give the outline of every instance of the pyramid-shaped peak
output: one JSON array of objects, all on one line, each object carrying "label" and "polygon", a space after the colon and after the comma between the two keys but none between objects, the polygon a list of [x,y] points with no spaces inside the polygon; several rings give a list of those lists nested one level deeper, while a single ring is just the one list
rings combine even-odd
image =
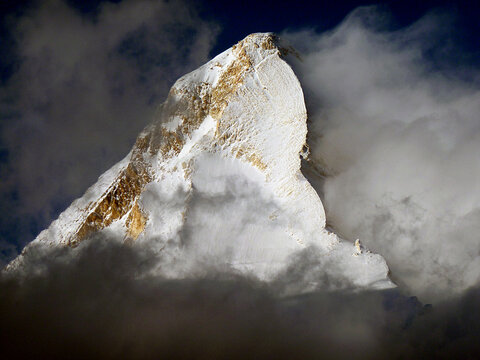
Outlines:
[{"label": "pyramid-shaped peak", "polygon": [[[354,244],[344,243],[334,234],[325,229],[325,214],[320,197],[301,172],[301,155],[306,144],[307,126],[307,112],[300,83],[284,57],[295,52],[272,33],[253,33],[202,66],[177,80],[149,126],[139,135],[131,153],[102,176],[33,242],[37,245],[54,246],[75,246],[98,233],[107,233],[110,238],[138,246],[144,246],[170,264],[159,270],[162,274],[175,277],[182,276],[197,261],[225,262],[237,270],[251,272],[264,279],[274,276],[285,266],[292,255],[313,245],[319,250],[319,255],[330,259],[346,278],[359,287],[392,287],[387,277],[388,269],[382,256],[364,252],[353,258]],[[22,261],[20,256],[14,263],[18,265]]]}]

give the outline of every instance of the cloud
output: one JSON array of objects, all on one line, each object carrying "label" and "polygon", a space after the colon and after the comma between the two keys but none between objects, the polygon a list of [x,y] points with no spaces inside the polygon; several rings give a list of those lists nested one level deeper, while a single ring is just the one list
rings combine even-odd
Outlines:
[{"label": "cloud", "polygon": [[296,63],[295,67],[304,88],[309,114],[309,139],[313,161],[327,176],[317,189],[322,194],[328,221],[341,235],[352,240],[359,238],[370,249],[385,256],[395,280],[417,295],[431,301],[437,297],[448,297],[477,284],[480,278],[480,190],[479,186],[480,168],[478,157],[480,150],[480,78],[478,69],[469,67],[460,61],[452,64],[450,60],[463,49],[455,46],[454,19],[440,12],[433,12],[406,28],[392,30],[387,14],[374,6],[354,10],[336,29],[320,34],[307,30],[283,34],[302,52],[303,62]]},{"label": "cloud", "polygon": [[2,200],[2,236],[8,239],[15,238],[21,245],[29,241],[76,197],[80,196],[99,175],[127,154],[140,130],[151,120],[156,107],[166,96],[169,88],[178,77],[205,62],[215,41],[218,27],[200,19],[191,3],[180,1],[123,1],[119,3],[102,2],[94,13],[83,13],[73,8],[66,1],[50,0],[36,3],[17,19],[10,19],[12,35],[16,42],[17,55],[21,60],[15,71],[0,90],[0,100],[2,104],[1,145],[2,154],[0,196]]},{"label": "cloud", "polygon": [[202,265],[183,279],[173,279],[151,272],[165,260],[138,243],[132,246],[122,244],[120,239],[98,234],[74,248],[49,248],[38,245],[27,252],[22,271],[0,274],[0,310],[3,334],[0,340],[3,355],[9,358],[102,358],[148,359],[161,357],[178,358],[238,358],[253,357],[278,359],[291,358],[340,359],[427,358],[475,357],[479,352],[477,339],[480,321],[477,309],[480,292],[476,288],[458,299],[425,307],[414,298],[405,297],[396,290],[370,292],[330,291],[328,286],[300,296],[283,296],[281,286],[290,282],[289,276],[279,277],[276,283],[264,283],[253,277],[243,276],[228,268],[206,268]]}]

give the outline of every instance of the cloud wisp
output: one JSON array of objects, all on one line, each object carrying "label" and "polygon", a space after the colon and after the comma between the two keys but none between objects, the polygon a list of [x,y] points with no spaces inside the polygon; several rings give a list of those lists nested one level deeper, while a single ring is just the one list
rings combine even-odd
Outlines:
[{"label": "cloud wisp", "polygon": [[358,8],[332,31],[320,34],[311,31],[289,32],[284,34],[303,54],[303,62],[296,63],[295,67],[304,88],[310,120],[309,139],[313,159],[327,174],[323,184],[316,189],[322,193],[329,223],[341,234],[352,241],[358,238],[372,250],[385,256],[395,280],[413,293],[428,301],[455,295],[477,284],[480,278],[480,164],[478,155],[480,151],[480,71],[451,61],[455,50],[453,29],[456,22],[450,17],[435,11],[406,28],[391,30],[387,15],[376,7]]}]

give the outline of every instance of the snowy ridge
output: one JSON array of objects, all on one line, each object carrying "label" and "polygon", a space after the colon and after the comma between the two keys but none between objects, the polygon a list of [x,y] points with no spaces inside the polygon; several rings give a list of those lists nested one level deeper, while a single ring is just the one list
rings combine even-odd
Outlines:
[{"label": "snowy ridge", "polygon": [[[264,280],[274,278],[297,253],[314,245],[319,255],[335,265],[336,272],[358,287],[385,288],[394,286],[387,277],[388,269],[383,258],[343,241],[325,229],[325,213],[320,198],[301,172],[301,155],[306,156],[307,115],[301,85],[285,60],[294,50],[283,46],[277,37],[269,33],[259,33],[251,35],[196,70],[180,78],[173,86],[166,101],[159,109],[155,121],[140,134],[134,147],[127,157],[109,170],[33,242],[54,246],[76,245],[96,232],[103,232],[135,246],[145,246],[169,261],[169,267],[159,267],[158,271],[170,277],[183,277],[199,262],[226,263],[239,271],[252,273]],[[309,283],[315,283],[315,275],[326,270],[319,267],[311,273]],[[9,268],[16,268],[21,262],[20,256]]]}]

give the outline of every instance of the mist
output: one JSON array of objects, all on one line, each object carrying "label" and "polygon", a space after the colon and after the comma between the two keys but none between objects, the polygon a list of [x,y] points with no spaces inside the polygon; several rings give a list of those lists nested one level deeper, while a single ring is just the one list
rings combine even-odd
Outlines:
[{"label": "mist", "polygon": [[467,65],[455,29],[455,17],[436,10],[406,28],[395,29],[388,13],[377,7],[364,7],[354,11],[336,29],[320,34],[307,30],[283,34],[301,52],[302,60],[293,65],[304,89],[309,115],[309,141],[312,162],[326,178],[315,187],[322,197],[330,226],[343,237],[352,241],[358,238],[370,249],[385,256],[396,283],[428,302],[457,295],[478,283],[480,278],[480,159],[480,79],[478,69]]}]

